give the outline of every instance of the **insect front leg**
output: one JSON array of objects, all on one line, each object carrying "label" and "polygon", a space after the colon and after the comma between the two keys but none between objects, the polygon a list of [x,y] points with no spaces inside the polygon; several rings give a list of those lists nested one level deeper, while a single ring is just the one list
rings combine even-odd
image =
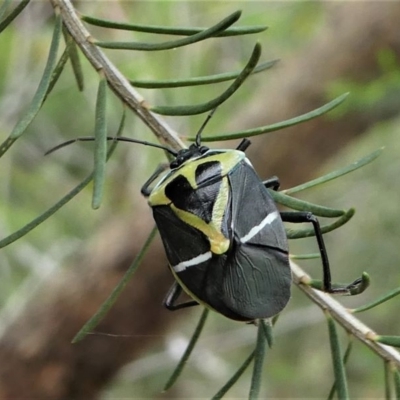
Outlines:
[{"label": "insect front leg", "polygon": [[169,165],[165,163],[161,163],[163,164],[159,164],[155,171],[150,177],[144,184],[141,189],[141,192],[143,196],[148,197],[150,196],[152,190],[150,187],[153,182],[169,167]]},{"label": "insect front leg", "polygon": [[314,229],[321,257],[323,269],[323,290],[330,293],[348,294],[349,295],[353,293],[362,282],[362,278],[359,278],[353,282],[347,285],[342,285],[333,287],[331,279],[331,272],[327,253],[319,222],[317,218],[310,212],[280,212],[282,221],[294,223],[311,223]]},{"label": "insect front leg", "polygon": [[174,304],[182,293],[182,289],[180,285],[176,282],[174,282],[174,283],[169,290],[163,302],[163,304],[167,309],[171,311],[175,311],[180,309],[199,305],[199,303],[195,301],[190,301],[178,304]]}]

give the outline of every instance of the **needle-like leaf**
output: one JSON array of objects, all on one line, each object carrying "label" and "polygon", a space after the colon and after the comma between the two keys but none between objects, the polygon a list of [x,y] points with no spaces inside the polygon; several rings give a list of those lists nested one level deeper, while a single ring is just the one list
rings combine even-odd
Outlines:
[{"label": "needle-like leaf", "polygon": [[165,385],[162,391],[166,391],[171,388],[181,374],[185,365],[191,354],[198,340],[203,329],[209,313],[209,308],[204,308],[204,309],[198,323],[192,336],[187,347],[178,364]]},{"label": "needle-like leaf", "polygon": [[100,206],[103,193],[105,177],[105,169],[107,153],[107,124],[106,117],[107,95],[107,82],[104,76],[102,76],[99,82],[96,105],[95,118],[95,141],[94,164],[94,179],[92,203],[92,209],[98,209]]},{"label": "needle-like leaf", "polygon": [[326,314],[327,318],[329,335],[332,357],[334,374],[335,376],[335,386],[338,394],[338,398],[342,400],[349,399],[348,387],[344,363],[342,358],[339,340],[336,328],[335,323],[331,316],[328,313]]},{"label": "needle-like leaf", "polygon": [[152,107],[150,108],[153,112],[164,115],[176,115],[176,116],[200,114],[214,109],[225,101],[236,92],[236,91],[244,82],[246,78],[250,75],[257,65],[261,55],[261,46],[258,42],[254,48],[250,58],[246,66],[232,84],[219,96],[208,102],[196,105],[182,106],[164,106]]},{"label": "needle-like leaf", "polygon": [[[0,21],[0,33],[21,13],[25,7],[29,4],[30,0],[21,0],[18,4],[4,19]],[[6,12],[9,4],[8,3],[10,2],[6,2],[5,6],[0,10],[4,13]]]},{"label": "needle-like leaf", "polygon": [[[308,121],[324,114],[341,104],[347,97],[349,93],[345,93],[326,104],[312,111],[290,119],[277,123],[243,131],[231,133],[225,133],[202,137],[202,142],[212,142],[219,141],[240,139],[280,130]],[[195,137],[187,137],[186,139],[190,141],[195,141]]]},{"label": "needle-like leaf", "polygon": [[0,146],[0,157],[4,154],[17,139],[24,133],[39,111],[43,103],[44,98],[46,96],[56,62],[61,33],[62,20],[60,15],[56,15],[55,28],[54,26],[53,36],[45,69],[36,92],[30,105],[27,111],[17,123],[9,136]]},{"label": "needle-like leaf", "polygon": [[258,326],[257,340],[256,344],[254,362],[253,372],[251,381],[251,385],[249,395],[249,400],[254,400],[258,399],[259,394],[261,386],[263,367],[265,356],[265,347],[266,341],[265,331],[266,329],[264,320],[258,320],[259,325]]},{"label": "needle-like leaf", "polygon": [[[157,34],[188,36],[194,35],[202,32],[208,28],[202,27],[173,27],[149,25],[133,24],[114,21],[91,17],[92,16],[82,15],[81,19],[89,24],[106,28],[125,30],[130,31],[143,32]],[[240,27],[232,27],[216,33],[214,36],[218,37],[233,36],[239,35],[259,33],[266,30],[267,26],[244,26]]]},{"label": "needle-like leaf", "polygon": [[72,343],[76,343],[82,340],[88,333],[92,331],[105,316],[114,304],[126,286],[137,269],[140,265],[152,242],[157,232],[157,228],[153,227],[142,248],[129,268],[123,277],[106,300],[101,306],[95,314],[89,319],[75,336],[72,341]]},{"label": "needle-like leaf", "polygon": [[382,152],[384,148],[383,147],[375,151],[362,158],[347,166],[339,169],[323,176],[300,185],[294,187],[289,189],[283,190],[282,193],[288,194],[292,194],[327,182],[342,176],[346,174],[356,170],[366,165],[376,159]]},{"label": "needle-like leaf", "polygon": [[96,41],[95,44],[100,47],[104,48],[129,50],[152,51],[156,51],[173,49],[195,43],[214,36],[218,33],[225,30],[239,19],[241,15],[241,11],[237,11],[232,14],[213,26],[200,32],[182,39],[158,43],[130,42],[114,42]]}]

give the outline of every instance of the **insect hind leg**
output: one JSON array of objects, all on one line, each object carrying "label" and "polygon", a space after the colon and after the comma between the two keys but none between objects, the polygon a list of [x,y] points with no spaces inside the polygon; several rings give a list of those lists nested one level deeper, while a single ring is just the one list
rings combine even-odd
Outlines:
[{"label": "insect hind leg", "polygon": [[310,212],[280,212],[282,221],[293,223],[311,223],[313,226],[319,249],[321,255],[323,271],[323,291],[330,293],[345,294],[349,295],[360,292],[357,289],[363,285],[363,279],[359,278],[347,285],[332,285],[329,261],[322,233],[318,219]]}]

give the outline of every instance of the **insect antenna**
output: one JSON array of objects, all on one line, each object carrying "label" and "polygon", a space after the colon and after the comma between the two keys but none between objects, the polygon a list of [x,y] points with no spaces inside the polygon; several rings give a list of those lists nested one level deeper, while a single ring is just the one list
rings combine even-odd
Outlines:
[{"label": "insect antenna", "polygon": [[205,120],[202,124],[197,134],[196,135],[195,143],[197,147],[200,147],[201,145],[201,135],[208,122],[209,122],[217,108],[214,108],[208,115]]},{"label": "insect antenna", "polygon": [[[145,141],[130,138],[121,136],[122,137],[111,137],[107,136],[107,140],[112,141],[120,141],[140,144],[148,146],[162,149],[166,151],[175,157],[177,156],[177,152],[165,146]],[[66,141],[52,148],[44,154],[47,155],[52,153],[64,147],[79,141],[95,141],[95,137],[89,136],[87,137],[80,137]]]}]

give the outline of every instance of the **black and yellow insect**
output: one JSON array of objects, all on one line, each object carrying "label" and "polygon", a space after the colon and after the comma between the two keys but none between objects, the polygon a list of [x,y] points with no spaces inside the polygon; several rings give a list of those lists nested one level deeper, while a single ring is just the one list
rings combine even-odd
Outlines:
[{"label": "black and yellow insect", "polygon": [[[276,315],[285,307],[290,298],[291,278],[287,240],[283,221],[297,223],[308,222],[313,224],[321,255],[324,275],[323,283],[325,292],[348,293],[362,280],[358,279],[349,285],[332,287],[329,263],[318,219],[311,212],[279,212],[268,190],[279,189],[279,180],[275,177],[262,182],[244,152],[251,143],[247,139],[243,140],[236,150],[216,150],[200,145],[200,130],[193,145],[176,153],[170,151],[175,158],[170,165],[170,171],[151,190],[150,185],[161,175],[159,168],[142,187],[142,194],[147,197],[163,242],[171,270],[176,279],[165,299],[164,305],[171,310],[202,304],[231,319],[243,321],[251,321]],[[195,301],[175,304],[183,288]]]},{"label": "black and yellow insect", "polygon": [[[318,219],[311,212],[279,212],[269,190],[279,189],[279,180],[275,177],[262,182],[244,152],[251,143],[245,138],[235,150],[219,150],[201,146],[201,128],[195,142],[188,148],[177,152],[164,146],[122,137],[108,139],[144,144],[166,150],[174,157],[165,176],[159,179],[165,168],[158,168],[141,189],[142,194],[147,197],[166,252],[170,268],[176,279],[163,303],[170,311],[201,304],[233,320],[248,321],[272,317],[281,312],[290,299],[291,279],[287,239],[283,222],[301,223],[307,222],[313,225],[321,256],[323,269],[323,287],[326,292],[348,294],[361,282],[360,278],[348,285],[332,287],[329,263]],[[193,301],[176,304],[183,289],[192,297]],[[66,142],[56,147],[52,151],[78,140],[93,140],[92,136]]]}]

